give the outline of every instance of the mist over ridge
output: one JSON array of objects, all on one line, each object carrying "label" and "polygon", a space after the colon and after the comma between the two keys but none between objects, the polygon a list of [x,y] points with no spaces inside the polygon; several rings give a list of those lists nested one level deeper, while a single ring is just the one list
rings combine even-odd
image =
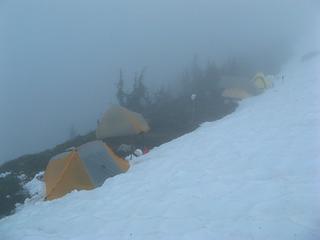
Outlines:
[{"label": "mist over ridge", "polygon": [[0,3],[0,106],[1,112],[0,163],[9,160],[22,154],[38,151],[67,139],[70,126],[74,125],[79,133],[84,133],[94,128],[97,120],[109,104],[117,102],[115,96],[115,87],[120,67],[124,72],[127,87],[131,87],[131,82],[135,73],[146,67],[146,81],[149,88],[155,89],[163,84],[174,82],[196,54],[203,63],[210,59],[220,64],[230,57],[249,58],[259,71],[273,63],[279,66],[289,58],[296,43],[316,27],[315,17],[320,13],[318,1],[262,0],[257,1],[241,0],[218,1],[202,0],[149,1],[145,0],[132,1],[128,0],[116,1],[61,1],[41,1],[5,0]]}]

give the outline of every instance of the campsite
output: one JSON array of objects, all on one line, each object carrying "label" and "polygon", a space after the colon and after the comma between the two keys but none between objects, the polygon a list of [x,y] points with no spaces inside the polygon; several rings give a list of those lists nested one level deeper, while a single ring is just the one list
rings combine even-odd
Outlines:
[{"label": "campsite", "polygon": [[191,1],[168,0],[151,2],[144,0],[133,3],[128,0],[103,2],[95,1],[31,1],[13,0],[0,4],[0,66],[0,133],[0,239],[12,240],[123,239],[198,239],[245,240],[249,239],[316,240],[320,238],[319,218],[320,204],[319,185],[320,179],[319,138],[320,107],[319,103],[320,61],[319,4],[311,0],[307,4],[284,1]]},{"label": "campsite", "polygon": [[[222,116],[231,113],[236,107],[238,103],[243,97],[239,97],[232,89],[232,82],[229,81],[229,88],[223,88],[218,92],[219,96],[213,96],[220,99],[218,103],[224,107],[218,111],[215,109],[202,109],[196,110],[196,117],[192,116],[193,109],[187,106],[186,110],[179,106],[180,113],[184,111],[185,120],[177,123],[169,123],[159,122],[159,117],[150,125],[156,129],[151,129],[146,119],[141,114],[131,111],[124,107],[118,106],[113,106],[107,109],[100,120],[98,121],[96,131],[85,136],[80,136],[53,149],[37,155],[26,156],[8,163],[1,166],[1,172],[9,172],[14,176],[25,175],[24,181],[30,181],[38,172],[45,171],[44,178],[46,185],[46,194],[43,199],[52,199],[63,196],[68,193],[74,190],[89,189],[102,185],[107,178],[128,170],[130,164],[123,158],[133,155],[136,149],[151,149],[193,130],[203,121],[218,119]],[[17,203],[21,203],[28,198],[28,193],[21,188],[22,184],[13,177],[8,182],[16,187],[12,187],[2,194],[1,200],[2,204],[1,214],[9,214],[13,212]],[[260,73],[242,82],[243,86],[250,86],[246,92],[251,91],[245,97],[263,92],[272,86],[267,85],[267,81],[263,74]],[[87,151],[83,160],[81,156],[82,149],[86,146],[92,146],[96,144],[99,145],[104,144],[107,151],[103,150],[104,154],[96,148]],[[164,113],[168,106],[173,106],[181,99],[175,99],[168,101],[157,109]],[[144,113],[152,119],[153,117],[152,112],[155,104],[151,104],[144,109]],[[116,151],[122,144],[130,147],[129,151],[122,154]],[[173,118],[163,113],[162,118],[171,118],[176,121],[182,118],[182,114]],[[205,101],[212,96],[196,100],[198,104],[204,104],[199,101]],[[188,101],[183,95],[182,100],[192,102],[191,95]],[[257,85],[257,75],[262,84]],[[133,109],[143,109],[143,107],[138,105]],[[127,106],[130,107],[130,102],[126,100]],[[4,185],[9,183],[6,181],[2,180]],[[99,143],[95,139],[105,141]],[[131,94],[135,95],[134,88]],[[227,95],[228,89],[231,94]],[[145,97],[140,94],[140,98]],[[127,98],[131,97],[128,93]],[[96,178],[101,179],[97,182]],[[141,80],[140,84],[144,84]],[[173,114],[169,112],[166,114]]]}]

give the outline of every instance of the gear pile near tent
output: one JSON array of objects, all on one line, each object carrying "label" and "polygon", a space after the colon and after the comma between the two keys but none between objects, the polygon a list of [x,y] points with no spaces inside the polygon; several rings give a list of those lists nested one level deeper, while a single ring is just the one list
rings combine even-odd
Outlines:
[{"label": "gear pile near tent", "polygon": [[52,158],[49,163],[45,172],[46,194],[46,199],[50,200],[61,197],[75,189],[80,190],[84,189],[88,190],[102,185],[107,178],[112,177],[118,174],[125,172],[129,169],[129,163],[125,160],[119,157],[105,144],[101,141],[94,141],[85,144],[71,151],[60,154]]}]

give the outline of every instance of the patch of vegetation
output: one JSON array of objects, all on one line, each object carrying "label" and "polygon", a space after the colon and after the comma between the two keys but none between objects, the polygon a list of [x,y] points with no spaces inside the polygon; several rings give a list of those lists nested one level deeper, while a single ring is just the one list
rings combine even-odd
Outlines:
[{"label": "patch of vegetation", "polygon": [[28,193],[24,192],[22,188],[20,181],[15,174],[11,174],[3,178],[0,178],[0,218],[1,218],[12,213],[12,212],[15,208],[16,203],[23,203],[26,198],[28,197]]}]

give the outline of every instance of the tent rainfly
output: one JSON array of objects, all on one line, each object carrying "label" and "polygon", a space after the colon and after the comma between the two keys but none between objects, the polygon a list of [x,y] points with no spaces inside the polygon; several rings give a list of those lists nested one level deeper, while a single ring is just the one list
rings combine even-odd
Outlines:
[{"label": "tent rainfly", "polygon": [[96,131],[96,135],[97,139],[102,139],[110,137],[127,136],[132,135],[136,135],[151,130],[147,122],[141,114],[134,112],[130,111],[123,107],[118,106],[114,106],[109,109],[104,115],[102,119],[99,122]]},{"label": "tent rainfly", "polygon": [[106,179],[127,171],[129,167],[129,163],[125,160],[117,156],[106,144],[101,141],[93,141],[80,146],[76,149],[58,155],[52,158],[49,162],[44,175],[46,190],[46,199],[49,200],[55,199],[63,196],[73,190],[81,190],[85,189],[88,190],[102,185]]},{"label": "tent rainfly", "polygon": [[254,76],[253,81],[253,83],[256,89],[256,90],[261,91],[263,91],[267,89],[272,87],[273,84],[271,83],[273,82],[268,79],[267,79],[263,73],[258,73]]},{"label": "tent rainfly", "polygon": [[229,89],[225,89],[222,94],[223,97],[228,98],[233,100],[238,101],[242,100],[251,96],[246,90],[238,88],[227,88]]}]

